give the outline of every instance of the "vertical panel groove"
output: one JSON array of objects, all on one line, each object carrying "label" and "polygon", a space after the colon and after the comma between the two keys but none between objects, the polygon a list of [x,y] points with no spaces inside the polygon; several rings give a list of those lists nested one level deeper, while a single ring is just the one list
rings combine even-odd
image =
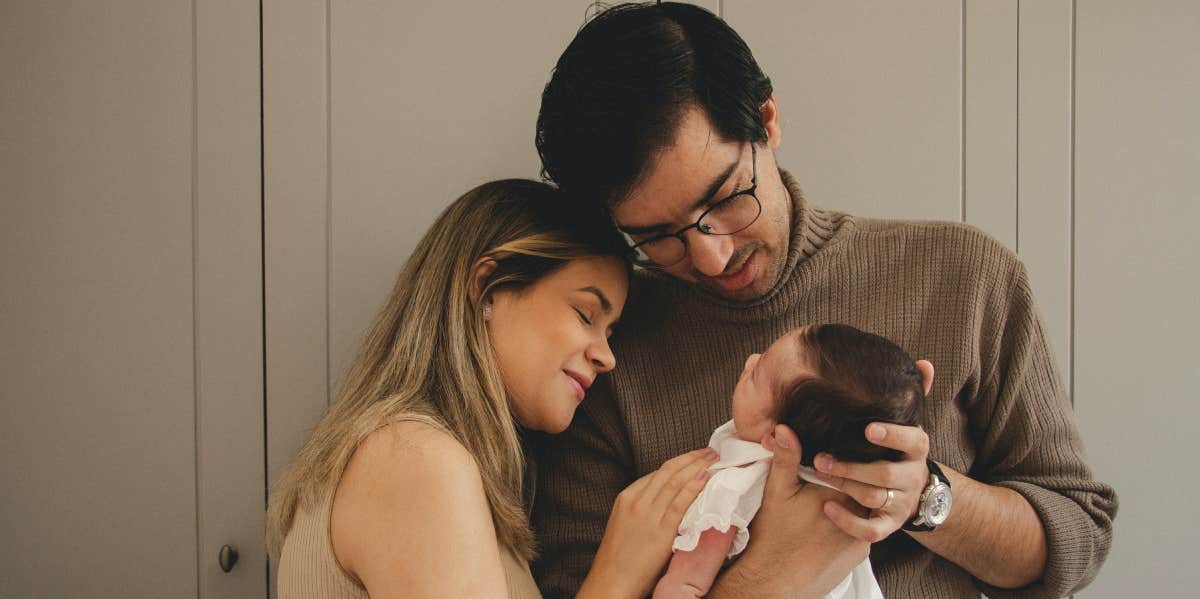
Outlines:
[{"label": "vertical panel groove", "polygon": [[193,397],[194,467],[194,507],[196,533],[195,562],[196,592],[199,599],[202,592],[202,551],[204,540],[202,525],[201,445],[200,382],[200,362],[198,336],[199,289],[199,213],[198,202],[199,132],[198,119],[199,105],[198,82],[198,4],[193,0],[191,4],[192,66],[192,114],[191,131],[192,141],[191,172],[191,200],[192,237],[191,241],[192,261],[192,286]]},{"label": "vertical panel groove", "polygon": [[[1076,38],[1078,14],[1076,1],[1072,0],[1071,7],[1071,50],[1070,73],[1070,161],[1069,186],[1070,194],[1069,211],[1070,215],[1069,242],[1069,279],[1068,304],[1069,308],[1068,363],[1068,391],[1071,404],[1074,409],[1076,392],[1075,379],[1075,362],[1076,328],[1075,324],[1076,306],[1076,212],[1075,201],[1076,179],[1076,143],[1077,139],[1076,120],[1076,93],[1077,57],[1078,47]],[[1082,434],[1087,424],[1080,420],[1077,411],[1075,417]]]},{"label": "vertical panel groove", "polygon": [[966,0],[961,0],[960,6],[960,138],[960,222],[966,223],[967,199],[966,147],[967,123],[967,74],[966,39],[967,33]]},{"label": "vertical panel groove", "polygon": [[[263,0],[258,1],[259,31],[259,113],[260,227],[261,323],[262,351],[262,364],[263,464],[263,500],[264,510],[269,503],[271,486],[269,454],[268,419],[267,334],[267,277],[266,212],[265,199],[266,195],[265,132],[265,92],[264,69],[265,71]],[[264,597],[270,597],[270,572],[271,566],[270,555],[267,554],[264,564]]]},{"label": "vertical panel groove", "polygon": [[325,309],[326,405],[332,404],[334,383],[331,358],[331,314],[332,310],[331,297],[332,246],[333,242],[332,219],[333,174],[332,167],[332,35],[331,17],[332,11],[330,0],[325,1],[325,42],[326,46],[325,69],[326,143],[325,237]]},{"label": "vertical panel groove", "polygon": [[1068,306],[1069,333],[1068,338],[1068,389],[1072,406],[1075,401],[1075,286],[1075,223],[1076,141],[1076,67],[1077,45],[1076,41],[1077,21],[1077,0],[1071,0],[1071,31],[1070,88],[1070,135],[1069,212],[1070,226],[1068,234],[1069,255],[1068,272],[1069,279]]},{"label": "vertical panel groove", "polygon": [[[1068,363],[1067,368],[1069,401],[1074,408],[1075,402],[1075,356],[1074,352],[1075,342],[1075,169],[1076,123],[1075,95],[1076,89],[1076,56],[1077,52],[1076,41],[1076,0],[1071,1],[1071,24],[1070,35],[1071,39],[1069,108],[1070,112],[1070,129],[1069,186],[1068,275],[1068,325],[1067,348]],[[1075,595],[1071,594],[1069,599],[1074,599]]]},{"label": "vertical panel groove", "polygon": [[1021,97],[1020,82],[1021,61],[1020,44],[1021,37],[1020,28],[1021,2],[1016,0],[1016,10],[1015,63],[1016,63],[1014,100],[1016,104],[1015,114],[1016,118],[1014,176],[1015,205],[1014,216],[1015,225],[1014,252],[1020,255],[1020,203],[1021,199],[1020,188],[1020,134],[1021,130],[1020,101]]}]

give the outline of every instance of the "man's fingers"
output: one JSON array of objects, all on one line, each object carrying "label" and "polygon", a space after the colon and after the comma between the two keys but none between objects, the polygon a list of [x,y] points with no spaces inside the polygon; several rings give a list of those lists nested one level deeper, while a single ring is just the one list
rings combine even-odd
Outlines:
[{"label": "man's fingers", "polygon": [[815,461],[816,468],[819,472],[828,476],[834,481],[830,483],[844,491],[848,481],[853,481],[881,488],[906,488],[905,483],[910,483],[898,463],[884,461],[867,463],[845,462],[830,458],[826,459],[822,456]]},{"label": "man's fingers", "polygon": [[909,459],[924,460],[929,454],[929,441],[928,434],[919,427],[898,425],[892,423],[874,422],[866,427],[865,434],[867,439],[874,444],[897,450],[905,454]]},{"label": "man's fingers", "polygon": [[888,488],[881,487],[864,483],[854,480],[828,475],[818,472],[818,477],[849,496],[860,505],[870,509],[881,509],[886,508],[892,512],[901,501],[899,496],[900,492],[893,490],[893,496],[891,500],[888,499]]},{"label": "man's fingers", "polygon": [[[889,488],[909,491],[913,491],[924,487],[928,476],[924,460],[899,462],[881,461],[862,463],[840,461],[822,453],[814,461],[814,465],[818,472],[837,479],[846,479],[885,489]],[[842,488],[839,483],[831,482],[835,486]]]},{"label": "man's fingers", "polygon": [[845,507],[833,501],[826,501],[823,507],[824,512],[837,527],[850,536],[869,543],[880,542],[897,529],[890,518],[876,516],[868,517],[861,517],[852,513]]}]

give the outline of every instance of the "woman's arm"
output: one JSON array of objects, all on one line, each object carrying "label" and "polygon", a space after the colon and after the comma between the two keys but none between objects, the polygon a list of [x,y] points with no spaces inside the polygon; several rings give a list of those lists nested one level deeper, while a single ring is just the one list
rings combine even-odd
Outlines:
[{"label": "woman's arm", "polygon": [[466,598],[506,597],[506,583],[495,532],[478,469],[467,450],[447,434],[420,422],[395,423],[371,434],[356,450],[338,485],[332,509],[330,526],[334,555],[345,571],[362,582],[372,599],[461,597]]}]

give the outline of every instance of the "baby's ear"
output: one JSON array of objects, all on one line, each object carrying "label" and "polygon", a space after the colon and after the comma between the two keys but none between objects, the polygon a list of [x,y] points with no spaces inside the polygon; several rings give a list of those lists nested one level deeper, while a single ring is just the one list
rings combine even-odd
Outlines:
[{"label": "baby's ear", "polygon": [[928,396],[932,387],[934,376],[934,368],[931,362],[927,360],[919,360],[914,364],[921,375],[924,394]]}]

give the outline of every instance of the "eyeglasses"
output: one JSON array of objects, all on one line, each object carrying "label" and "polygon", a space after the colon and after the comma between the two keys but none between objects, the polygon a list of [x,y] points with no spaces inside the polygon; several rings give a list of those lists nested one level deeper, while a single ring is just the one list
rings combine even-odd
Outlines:
[{"label": "eyeglasses", "polygon": [[755,222],[762,212],[761,201],[756,197],[757,182],[756,149],[751,141],[752,167],[752,179],[750,188],[739,191],[709,206],[698,218],[696,222],[673,233],[665,234],[638,242],[631,246],[634,263],[649,268],[667,268],[680,262],[687,255],[688,247],[685,233],[694,228],[704,235],[730,235],[743,231]]}]

